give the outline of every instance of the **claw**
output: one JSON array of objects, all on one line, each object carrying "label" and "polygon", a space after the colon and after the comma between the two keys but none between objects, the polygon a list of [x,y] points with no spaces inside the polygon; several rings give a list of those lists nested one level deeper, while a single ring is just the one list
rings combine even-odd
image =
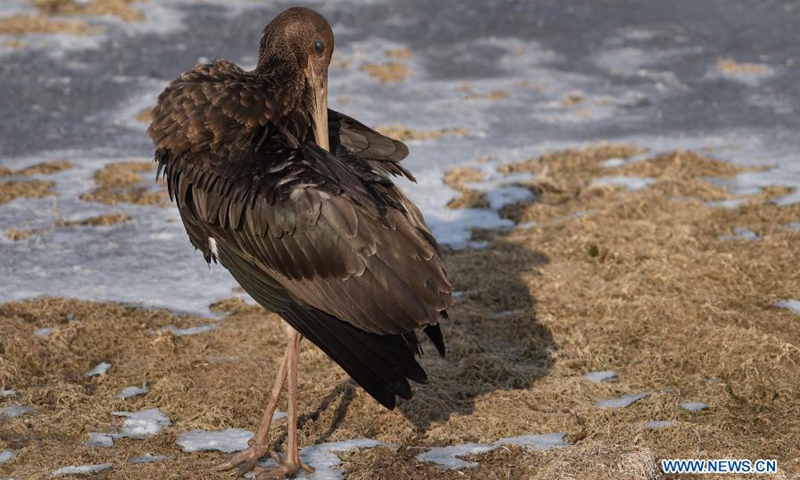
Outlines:
[{"label": "claw", "polygon": [[253,471],[257,472],[256,477],[257,480],[276,479],[282,480],[295,477],[301,469],[309,473],[314,473],[314,468],[302,461],[299,461],[298,464],[290,464],[278,453],[270,450],[269,455],[280,465],[272,467],[262,467],[258,465],[254,467]]},{"label": "claw", "polygon": [[283,480],[295,477],[300,470],[300,466],[292,464],[282,464],[278,466],[266,468],[257,466],[255,470],[257,472],[256,476],[256,480],[265,480],[269,479],[276,480]]},{"label": "claw", "polygon": [[232,455],[228,459],[213,467],[214,471],[222,471],[237,468],[239,476],[241,476],[253,470],[256,466],[258,460],[269,454],[270,456],[278,455],[268,446],[263,446],[253,445],[243,451]]},{"label": "claw", "polygon": [[[268,446],[263,446],[251,445],[248,449],[232,455],[228,459],[212,468],[216,471],[230,470],[236,468],[238,476],[243,476],[247,473],[253,471],[257,473],[255,478],[259,480],[264,479],[283,479],[292,478],[296,476],[300,469],[310,473],[314,473],[314,468],[301,460],[297,465],[291,464],[287,464],[284,458],[277,452],[273,450]],[[280,465],[273,467],[262,467],[257,464],[259,460],[268,455]]]}]

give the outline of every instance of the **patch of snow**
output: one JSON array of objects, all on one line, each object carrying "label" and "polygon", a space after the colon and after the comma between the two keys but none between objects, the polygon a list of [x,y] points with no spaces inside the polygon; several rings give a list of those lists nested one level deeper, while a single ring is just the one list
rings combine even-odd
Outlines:
[{"label": "patch of snow", "polygon": [[10,451],[7,450],[5,451],[0,452],[0,464],[2,464],[10,461],[16,458],[16,454]]},{"label": "patch of snow", "polygon": [[231,453],[245,450],[248,446],[248,441],[253,437],[253,433],[242,429],[230,429],[219,431],[208,431],[198,429],[182,434],[177,440],[178,445],[186,452],[211,451],[220,451],[226,453]]},{"label": "patch of snow", "polygon": [[793,230],[800,231],[800,222],[791,222],[787,224],[786,223],[785,228]]},{"label": "patch of snow", "polygon": [[454,249],[475,248],[475,242],[470,241],[472,228],[491,230],[494,229],[511,228],[515,225],[511,220],[500,217],[497,212],[486,209],[451,209],[443,207],[425,213],[425,217],[439,243],[448,245]]},{"label": "patch of snow", "polygon": [[556,447],[568,447],[569,445],[564,439],[566,433],[562,432],[555,433],[502,438],[493,444],[497,446],[504,445],[518,445],[543,451]]},{"label": "patch of snow", "polygon": [[637,47],[622,47],[605,50],[596,55],[594,59],[597,66],[606,70],[615,75],[632,76],[638,76],[649,67],[654,70],[662,66],[679,61],[680,57],[688,57],[702,52],[704,48],[699,46],[644,50]]},{"label": "patch of snow", "polygon": [[37,13],[37,10],[33,8],[26,0],[4,0],[0,5],[0,17],[9,17],[15,15],[25,15]]},{"label": "patch of snow", "polygon": [[787,300],[784,300],[776,302],[773,305],[776,307],[781,308],[788,309],[796,313],[800,313],[800,300],[791,299]]},{"label": "patch of snow", "polygon": [[[738,175],[733,179],[725,182],[731,192],[738,195],[752,195],[761,193],[763,188],[770,186],[779,185],[791,187],[792,191],[788,194],[770,201],[782,207],[800,202],[800,162],[797,161],[796,154],[787,153],[785,158],[776,157],[777,167],[765,170],[745,172]],[[762,162],[767,163],[766,158]]]},{"label": "patch of snow", "polygon": [[71,466],[63,467],[53,471],[51,474],[52,476],[73,475],[85,475],[94,473],[109,469],[113,466],[111,463],[102,463],[104,464],[89,465]]},{"label": "patch of snow", "polygon": [[517,224],[515,228],[520,229],[527,229],[534,228],[538,226],[538,222],[534,221],[527,221],[529,222],[525,222]]},{"label": "patch of snow", "polygon": [[112,434],[107,433],[89,432],[89,438],[85,445],[88,448],[108,448],[114,446],[114,442]]},{"label": "patch of snow", "polygon": [[675,421],[670,420],[668,421],[648,421],[644,423],[645,427],[655,429],[659,429],[668,428],[677,425]]},{"label": "patch of snow", "polygon": [[121,432],[113,435],[120,438],[125,438],[142,439],[151,437],[158,434],[164,426],[170,426],[172,423],[168,416],[162,412],[159,408],[153,408],[134,413],[126,412],[113,412],[112,415],[126,417]]},{"label": "patch of snow", "polygon": [[709,207],[716,208],[736,209],[744,204],[745,200],[740,198],[732,199],[705,202]]},{"label": "patch of snow", "polygon": [[272,420],[279,420],[285,418],[286,418],[287,414],[285,413],[287,412],[277,411],[273,413]]},{"label": "patch of snow", "polygon": [[701,402],[685,402],[680,404],[681,407],[688,411],[693,412],[701,411],[710,407],[706,404]]},{"label": "patch of snow", "polygon": [[564,441],[566,433],[559,432],[555,433],[502,438],[491,444],[483,443],[470,443],[441,447],[435,447],[416,456],[418,461],[435,463],[446,469],[472,468],[478,466],[478,462],[471,462],[463,460],[458,457],[490,452],[504,445],[517,445],[544,451],[556,447],[569,447],[568,443]]},{"label": "patch of snow", "polygon": [[12,389],[0,389],[0,397],[10,397],[16,395],[16,391]]},{"label": "patch of snow", "polygon": [[[314,445],[310,445],[301,449],[299,453],[301,460],[315,468],[313,473],[309,474],[301,470],[296,478],[300,479],[319,480],[338,480],[344,478],[343,472],[335,468],[343,463],[337,453],[363,448],[370,448],[387,444],[382,442],[370,439],[356,439],[344,441],[327,443]],[[277,466],[277,463],[271,458],[261,461],[259,465],[266,468]]]},{"label": "patch of snow", "polygon": [[31,412],[36,409],[33,407],[15,404],[13,404],[2,408],[0,408],[0,419],[11,419],[19,417]]},{"label": "patch of snow", "polygon": [[490,209],[495,210],[499,210],[505,206],[523,202],[528,202],[534,200],[535,196],[529,189],[518,186],[501,186],[486,192],[486,198],[489,203]]},{"label": "patch of snow", "polygon": [[630,191],[638,191],[646,188],[654,182],[654,179],[619,175],[621,176],[614,176],[602,177],[595,179],[594,184],[597,185],[607,185],[626,188]]},{"label": "patch of snow", "polygon": [[617,409],[627,407],[640,400],[649,396],[649,393],[641,393],[637,394],[627,394],[616,398],[601,400],[596,403],[596,407],[607,409]]},{"label": "patch of snow", "polygon": [[601,162],[601,166],[608,168],[617,168],[622,166],[625,165],[626,161],[625,159],[619,158],[612,158]]},{"label": "patch of snow", "polygon": [[141,387],[135,386],[131,386],[123,388],[117,395],[117,398],[121,399],[125,399],[145,394],[149,391],[145,382],[144,381]]},{"label": "patch of snow", "polygon": [[733,230],[733,235],[720,235],[718,238],[723,241],[734,240],[754,240],[758,239],[758,235],[754,232],[746,228],[740,227],[735,227]]},{"label": "patch of snow", "polygon": [[[12,301],[38,297],[45,294],[60,297],[122,302],[147,307],[168,308],[174,311],[210,316],[209,305],[230,295],[231,289],[237,285],[228,272],[220,266],[209,268],[187,240],[183,227],[174,208],[120,204],[113,207],[81,201],[79,196],[95,186],[93,174],[107,164],[135,158],[139,161],[150,162],[152,158],[114,157],[114,152],[58,151],[51,154],[14,159],[6,163],[17,169],[55,158],[72,161],[74,168],[47,177],[55,182],[58,195],[58,209],[53,208],[53,198],[37,199],[18,199],[0,206],[0,225],[29,225],[33,228],[49,227],[60,218],[83,218],[120,211],[132,217],[133,221],[106,227],[55,228],[37,242],[0,242],[0,253],[10,261],[0,263],[0,301]],[[144,173],[142,177],[149,191],[160,191],[164,187],[154,183],[150,174]],[[156,249],[150,236],[168,233],[170,240],[159,240]]]},{"label": "patch of snow", "polygon": [[134,464],[147,463],[154,463],[162,461],[170,460],[174,458],[174,456],[154,455],[147,453],[146,454],[134,457],[128,458],[128,463]]},{"label": "patch of snow", "polygon": [[103,375],[111,368],[111,364],[105,362],[101,362],[92,369],[90,371],[86,372],[85,376],[90,377],[101,375]]},{"label": "patch of snow", "polygon": [[588,380],[595,383],[602,382],[616,382],[619,378],[619,374],[614,371],[592,371],[586,373],[584,377]]},{"label": "patch of snow", "polygon": [[39,337],[41,338],[46,337],[52,333],[53,332],[53,328],[48,327],[46,328],[42,328],[35,331],[33,332],[34,336]]},{"label": "patch of snow", "polygon": [[466,443],[464,444],[442,447],[434,447],[427,451],[416,456],[417,461],[430,462],[435,463],[446,469],[474,468],[480,465],[476,462],[470,462],[459,459],[458,457],[484,453],[494,450],[496,447],[490,444],[480,443]]}]

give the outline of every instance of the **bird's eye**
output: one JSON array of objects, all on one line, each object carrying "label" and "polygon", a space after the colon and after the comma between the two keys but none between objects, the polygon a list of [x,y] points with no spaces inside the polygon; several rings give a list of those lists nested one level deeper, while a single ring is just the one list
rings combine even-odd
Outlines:
[{"label": "bird's eye", "polygon": [[322,42],[318,40],[314,42],[314,48],[316,52],[318,55],[322,55],[324,51],[324,46]]}]

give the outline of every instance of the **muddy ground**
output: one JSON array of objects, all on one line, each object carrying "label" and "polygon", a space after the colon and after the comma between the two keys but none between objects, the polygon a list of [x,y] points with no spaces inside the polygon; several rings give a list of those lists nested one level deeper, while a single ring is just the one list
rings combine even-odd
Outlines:
[{"label": "muddy ground", "polygon": [[[708,203],[733,198],[718,180],[744,171],[705,152],[675,152],[609,167],[605,161],[643,154],[638,146],[607,145],[557,152],[500,167],[502,173],[533,172],[534,180],[520,184],[535,193],[537,200],[507,207],[502,212],[518,226],[506,231],[475,231],[472,238],[488,242],[487,249],[445,251],[445,260],[458,296],[450,321],[443,324],[449,355],[441,360],[428,343],[422,362],[432,380],[429,385],[415,385],[415,397],[390,412],[379,406],[316,348],[304,343],[300,360],[301,445],[370,437],[395,445],[342,453],[347,478],[586,478],[656,478],[660,458],[776,458],[783,478],[800,472],[800,314],[774,305],[800,293],[800,232],[786,226],[800,220],[800,204],[777,206],[770,199],[787,192],[769,188],[750,196],[736,209]],[[110,462],[114,466],[92,478],[137,479],[168,478],[229,479],[234,475],[208,469],[224,457],[221,453],[182,453],[175,439],[191,429],[256,428],[284,343],[281,319],[233,297],[211,307],[225,318],[217,320],[123,305],[58,298],[43,298],[0,305],[0,387],[17,393],[0,399],[0,408],[16,403],[36,408],[19,418],[0,420],[0,451],[13,450],[18,457],[0,466],[0,477],[43,479],[60,466]],[[467,458],[480,463],[476,468],[447,471],[414,458],[428,447],[564,431],[570,447],[541,451],[510,446]],[[158,406],[173,422],[159,434],[146,440],[118,439],[114,448],[85,448],[89,433],[118,430],[120,419],[110,412],[142,410]],[[99,188],[128,188],[137,183],[137,166],[108,167],[95,177]],[[609,174],[652,178],[652,183],[636,190],[596,182]],[[601,409],[595,402],[640,392],[650,395],[623,409]],[[462,169],[445,177],[466,196],[480,176]],[[211,324],[218,327],[206,333],[182,337],[161,328]],[[127,464],[127,458],[145,453],[174,456],[172,460],[148,464]],[[122,388],[147,382],[148,394],[124,400],[115,397]],[[588,371],[617,371],[618,381],[595,383],[583,378]],[[278,447],[285,439],[285,420],[278,421],[271,437]],[[87,378],[85,373],[102,361],[112,365],[106,374]],[[709,408],[693,413],[679,406],[686,401],[704,402]],[[666,428],[648,428],[648,421],[669,421]],[[123,171],[129,180],[112,183]],[[51,327],[47,336],[33,333]],[[454,208],[476,205],[456,202]]]}]

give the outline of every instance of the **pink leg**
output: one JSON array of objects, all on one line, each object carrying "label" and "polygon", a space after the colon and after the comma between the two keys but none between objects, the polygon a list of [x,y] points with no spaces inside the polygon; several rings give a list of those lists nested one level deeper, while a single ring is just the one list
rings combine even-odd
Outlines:
[{"label": "pink leg", "polygon": [[275,456],[276,454],[271,450],[269,442],[269,431],[271,426],[272,418],[276,409],[279,397],[287,376],[287,371],[289,367],[289,359],[292,354],[291,341],[286,350],[282,361],[278,370],[267,407],[263,415],[261,423],[255,436],[249,442],[250,447],[247,449],[234,455],[214,468],[216,470],[228,470],[239,466],[239,473],[243,474],[253,470],[258,460],[269,454]]},{"label": "pink leg", "polygon": [[276,455],[272,455],[281,465],[277,467],[265,469],[255,468],[260,471],[256,479],[277,478],[290,478],[295,476],[301,468],[310,473],[315,470],[299,459],[298,438],[297,432],[298,410],[297,406],[298,394],[298,358],[302,336],[291,327],[287,327],[288,341],[286,362],[288,366],[287,378],[288,396],[288,427],[286,457],[283,461]]}]

